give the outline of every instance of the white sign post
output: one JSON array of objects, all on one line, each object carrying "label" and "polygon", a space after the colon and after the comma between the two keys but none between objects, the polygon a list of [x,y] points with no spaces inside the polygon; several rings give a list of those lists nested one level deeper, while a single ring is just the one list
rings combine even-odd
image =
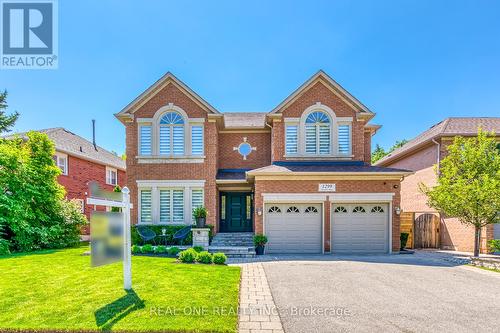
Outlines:
[{"label": "white sign post", "polygon": [[92,205],[104,206],[109,207],[118,207],[122,209],[123,223],[123,266],[124,288],[126,290],[132,289],[131,270],[131,241],[130,218],[130,210],[132,206],[130,202],[130,191],[128,187],[124,187],[121,192],[122,196],[122,200],[118,201],[114,200],[97,198],[87,198],[87,204]]}]

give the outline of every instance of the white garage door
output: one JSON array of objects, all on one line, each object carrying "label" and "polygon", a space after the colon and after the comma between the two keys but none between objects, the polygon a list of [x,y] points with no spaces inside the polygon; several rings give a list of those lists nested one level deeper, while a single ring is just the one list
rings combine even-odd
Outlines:
[{"label": "white garage door", "polygon": [[389,217],[388,204],[333,204],[331,216],[331,248],[333,253],[387,253],[389,249],[389,242],[388,223]]},{"label": "white garage door", "polygon": [[322,231],[321,204],[292,204],[265,204],[265,233],[268,238],[268,242],[266,246],[266,253],[322,253],[322,239],[321,235]]}]

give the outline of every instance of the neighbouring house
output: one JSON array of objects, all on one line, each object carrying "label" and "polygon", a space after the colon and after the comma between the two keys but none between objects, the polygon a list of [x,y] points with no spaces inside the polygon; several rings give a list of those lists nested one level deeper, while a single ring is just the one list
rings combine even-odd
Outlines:
[{"label": "neighbouring house", "polygon": [[364,252],[387,253],[400,250],[399,216],[400,207],[400,179],[412,173],[402,169],[371,166],[371,138],[381,126],[369,123],[375,114],[321,70],[320,70],[271,111],[250,113],[221,113],[169,72],[141,94],[115,116],[126,126],[127,184],[130,188],[133,204],[132,219],[134,223],[149,225],[192,224],[192,208],[203,205],[208,209],[207,222],[213,226],[216,233],[266,234],[269,240],[266,253],[360,253]]},{"label": "neighbouring house", "polygon": [[[89,193],[89,183],[94,180],[99,184],[101,188],[112,191],[116,185],[124,186],[126,179],[126,167],[125,162],[122,158],[91,142],[63,128],[58,128],[54,128],[39,130],[39,132],[45,133],[54,143],[56,152],[54,156],[54,160],[56,164],[61,170],[61,174],[58,178],[58,182],[66,188],[66,195],[68,199],[76,200],[81,206],[82,214],[83,212],[89,220],[92,209],[99,210],[103,208],[85,204]],[[25,133],[10,135],[7,137],[24,136]],[[88,233],[88,228],[83,231]]]},{"label": "neighbouring house", "polygon": [[[427,205],[427,197],[419,190],[419,184],[423,183],[429,186],[435,185],[437,180],[435,168],[448,153],[447,148],[453,141],[456,136],[469,137],[476,137],[479,127],[486,131],[494,131],[500,142],[500,118],[476,117],[448,118],[433,126],[410,141],[375,163],[375,165],[382,167],[402,168],[414,171],[414,174],[406,176],[401,185],[401,207],[403,211],[419,214],[433,213],[440,217],[439,238],[439,246],[443,249],[472,252],[474,245],[474,229],[461,223],[455,218],[441,216],[433,209]],[[500,225],[488,225],[482,233],[481,249],[485,253],[487,246],[487,241],[494,238],[500,240]]]}]

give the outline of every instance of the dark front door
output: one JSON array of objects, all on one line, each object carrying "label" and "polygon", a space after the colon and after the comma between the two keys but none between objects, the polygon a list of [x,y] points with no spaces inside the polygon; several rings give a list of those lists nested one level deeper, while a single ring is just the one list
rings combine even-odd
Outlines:
[{"label": "dark front door", "polygon": [[252,193],[244,192],[221,192],[220,199],[220,232],[251,232],[253,223],[253,202]]}]

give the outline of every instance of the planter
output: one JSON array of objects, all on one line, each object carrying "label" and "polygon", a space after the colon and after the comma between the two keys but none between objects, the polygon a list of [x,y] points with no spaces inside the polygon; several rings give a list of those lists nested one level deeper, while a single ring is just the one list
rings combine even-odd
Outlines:
[{"label": "planter", "polygon": [[264,253],[265,246],[263,245],[257,245],[255,248],[256,254],[259,255],[263,255]]},{"label": "planter", "polygon": [[205,226],[206,218],[202,217],[204,218],[196,218],[196,224],[197,228],[204,228]]}]

